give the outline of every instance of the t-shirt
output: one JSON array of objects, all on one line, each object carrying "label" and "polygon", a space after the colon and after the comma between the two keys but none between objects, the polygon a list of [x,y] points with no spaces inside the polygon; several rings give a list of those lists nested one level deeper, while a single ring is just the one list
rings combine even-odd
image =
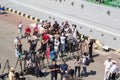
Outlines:
[{"label": "t-shirt", "polygon": [[76,40],[77,38],[77,32],[76,28],[73,32],[73,36]]},{"label": "t-shirt", "polygon": [[50,58],[53,62],[56,58],[57,53],[54,51],[50,51]]},{"label": "t-shirt", "polygon": [[66,64],[60,64],[60,67],[63,72],[61,73],[65,74],[66,70],[67,72],[68,65]]},{"label": "t-shirt", "polygon": [[42,37],[43,40],[46,41],[49,39],[49,35],[48,34],[44,34]]},{"label": "t-shirt", "polygon": [[85,65],[86,61],[86,58],[88,57],[83,57],[82,61],[83,65],[81,66],[86,67],[86,63]]},{"label": "t-shirt", "polygon": [[109,71],[112,65],[112,61],[105,60],[104,64],[105,66],[105,70],[108,71]]},{"label": "t-shirt", "polygon": [[25,32],[28,33],[32,32],[31,31],[31,30],[28,26],[26,29],[25,27]]},{"label": "t-shirt", "polygon": [[49,34],[50,41],[54,41],[54,36]]},{"label": "t-shirt", "polygon": [[[51,69],[55,69],[60,67],[56,64],[54,65],[50,65],[49,69],[50,68]],[[53,71],[51,71],[51,74],[56,75],[57,75],[57,70]]]},{"label": "t-shirt", "polygon": [[113,67],[110,68],[110,73],[114,73],[118,72],[118,66],[115,64],[111,66]]},{"label": "t-shirt", "polygon": [[18,25],[18,29],[22,29],[23,28],[23,24],[22,23]]},{"label": "t-shirt", "polygon": [[58,51],[59,45],[60,44],[59,40],[55,39],[54,42],[54,50],[57,51]]},{"label": "t-shirt", "polygon": [[77,59],[75,62],[75,66],[81,66],[81,61],[79,60],[78,62]]},{"label": "t-shirt", "polygon": [[65,44],[65,40],[67,38],[65,36],[61,36],[60,39],[61,44]]}]

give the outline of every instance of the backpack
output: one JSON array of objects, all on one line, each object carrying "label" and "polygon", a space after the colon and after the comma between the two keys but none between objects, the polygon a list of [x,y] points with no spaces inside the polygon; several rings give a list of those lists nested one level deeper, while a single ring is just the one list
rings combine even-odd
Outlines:
[{"label": "backpack", "polygon": [[85,65],[88,66],[89,66],[90,62],[90,60],[87,56],[86,59]]}]

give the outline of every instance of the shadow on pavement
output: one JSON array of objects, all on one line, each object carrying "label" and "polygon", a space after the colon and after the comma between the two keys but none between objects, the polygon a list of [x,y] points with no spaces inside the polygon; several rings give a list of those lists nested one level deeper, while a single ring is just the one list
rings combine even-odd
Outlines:
[{"label": "shadow on pavement", "polygon": [[90,70],[91,71],[86,73],[88,74],[85,74],[81,73],[81,79],[83,77],[87,77],[91,75],[96,75],[96,71]]},{"label": "shadow on pavement", "polygon": [[49,74],[49,72],[43,72],[44,77],[48,76]]},{"label": "shadow on pavement", "polygon": [[88,72],[88,76],[91,75],[96,75],[96,71],[90,70],[90,72]]},{"label": "shadow on pavement", "polygon": [[100,55],[98,54],[93,54],[93,58],[98,57]]}]

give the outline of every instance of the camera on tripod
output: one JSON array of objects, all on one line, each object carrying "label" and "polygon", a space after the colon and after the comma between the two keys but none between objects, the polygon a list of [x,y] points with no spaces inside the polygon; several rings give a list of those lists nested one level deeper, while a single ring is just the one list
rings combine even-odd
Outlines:
[{"label": "camera on tripod", "polygon": [[30,58],[29,56],[29,52],[26,50],[24,50],[22,56],[23,54],[23,60],[26,60]]}]

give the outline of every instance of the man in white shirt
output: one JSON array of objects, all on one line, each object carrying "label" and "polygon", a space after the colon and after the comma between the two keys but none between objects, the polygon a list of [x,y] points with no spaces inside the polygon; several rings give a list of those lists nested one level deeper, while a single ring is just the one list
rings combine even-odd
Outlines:
[{"label": "man in white shirt", "polygon": [[82,59],[82,67],[83,69],[82,74],[86,76],[87,76],[87,67],[86,63],[87,55],[89,55],[85,52]]},{"label": "man in white shirt", "polygon": [[59,40],[55,38],[54,43],[54,51],[57,52],[58,52],[59,48],[59,44],[60,44]]},{"label": "man in white shirt", "polygon": [[77,32],[76,25],[74,23],[72,26],[72,32],[73,36],[77,41]]},{"label": "man in white shirt", "polygon": [[105,69],[104,74],[104,80],[108,80],[109,72],[110,69],[112,65],[112,61],[111,57],[108,57],[106,61],[105,59],[104,66]]},{"label": "man in white shirt", "polygon": [[118,66],[116,65],[116,61],[113,60],[112,63],[112,67],[110,68],[109,75],[109,80],[115,80],[116,74],[119,70]]},{"label": "man in white shirt", "polygon": [[62,54],[65,50],[65,44],[66,46],[65,42],[66,36],[65,38],[64,33],[62,33],[62,35],[60,37],[60,41],[61,45],[60,43],[60,50]]},{"label": "man in white shirt", "polygon": [[21,35],[19,37],[21,38],[22,37],[22,33],[23,23],[21,21],[18,26],[18,33]]},{"label": "man in white shirt", "polygon": [[20,37],[16,37],[14,40],[14,44],[15,52],[15,56],[18,57],[17,52],[17,45],[19,38]]}]

